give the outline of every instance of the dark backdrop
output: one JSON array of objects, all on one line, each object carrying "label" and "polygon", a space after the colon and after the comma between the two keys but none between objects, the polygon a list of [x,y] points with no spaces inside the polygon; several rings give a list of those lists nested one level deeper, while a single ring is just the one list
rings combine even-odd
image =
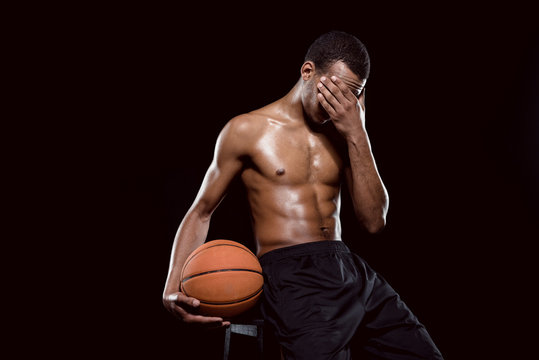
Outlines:
[{"label": "dark backdrop", "polygon": [[[139,358],[180,357],[195,348],[207,355],[219,353],[222,333],[202,333],[185,329],[162,308],[161,299],[174,232],[192,202],[211,158],[216,137],[228,119],[280,98],[296,83],[307,46],[321,33],[334,29],[350,32],[366,43],[373,64],[366,94],[367,127],[380,173],[391,194],[387,228],[379,235],[368,235],[360,230],[345,194],[342,212],[344,238],[347,244],[388,280],[424,324],[447,359],[481,358],[527,351],[522,344],[532,337],[520,326],[533,316],[529,280],[534,270],[531,244],[537,239],[538,115],[537,33],[528,10],[454,4],[420,6],[411,4],[384,7],[330,4],[308,4],[300,11],[274,5],[235,8],[231,5],[168,8],[125,6],[79,9],[59,25],[52,24],[59,57],[56,65],[62,75],[66,138],[51,145],[69,176],[55,185],[65,196],[70,240],[60,248],[72,269],[67,280],[87,302],[82,319],[77,299],[69,302],[79,315],[69,316],[65,342],[84,352]],[[254,247],[249,219],[240,184],[236,184],[213,216],[209,239],[230,238]]]}]

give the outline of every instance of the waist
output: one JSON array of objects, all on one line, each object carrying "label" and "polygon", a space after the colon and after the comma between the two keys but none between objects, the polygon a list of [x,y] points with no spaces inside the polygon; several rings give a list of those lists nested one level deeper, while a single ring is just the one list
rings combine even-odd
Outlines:
[{"label": "waist", "polygon": [[262,266],[283,259],[296,256],[310,255],[318,253],[339,252],[343,252],[350,253],[350,249],[340,240],[325,240],[321,241],[317,241],[304,243],[282,247],[277,249],[271,250],[263,254],[259,259]]},{"label": "waist", "polygon": [[323,219],[318,218],[314,221],[307,219],[286,219],[278,217],[273,217],[264,221],[254,221],[253,228],[258,250],[257,256],[259,257],[268,252],[277,249],[307,243],[322,241],[332,241],[341,239],[341,229],[339,217],[334,217]]}]

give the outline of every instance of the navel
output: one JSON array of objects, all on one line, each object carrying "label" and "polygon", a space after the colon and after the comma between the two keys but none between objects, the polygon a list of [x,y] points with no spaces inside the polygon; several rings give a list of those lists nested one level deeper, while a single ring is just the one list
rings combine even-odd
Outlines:
[{"label": "navel", "polygon": [[327,240],[331,240],[332,238],[332,233],[331,233],[329,228],[327,227],[320,227],[320,228],[322,232],[323,237]]},{"label": "navel", "polygon": [[281,176],[285,174],[285,170],[284,168],[280,168],[276,170],[276,175]]}]

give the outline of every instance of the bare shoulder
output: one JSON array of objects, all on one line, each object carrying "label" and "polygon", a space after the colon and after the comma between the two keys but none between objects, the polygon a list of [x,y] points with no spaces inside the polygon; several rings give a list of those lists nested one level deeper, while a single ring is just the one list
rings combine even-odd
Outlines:
[{"label": "bare shoulder", "polygon": [[239,135],[243,137],[249,137],[256,136],[257,133],[263,130],[266,124],[265,117],[255,111],[253,112],[247,113],[239,115],[231,119],[225,126],[223,130],[232,134]]},{"label": "bare shoulder", "polygon": [[239,141],[245,145],[249,145],[249,143],[255,142],[264,132],[268,123],[267,117],[260,114],[255,111],[239,115],[231,119],[224,127],[221,133],[221,137],[225,137],[226,139],[234,142]]},{"label": "bare shoulder", "polygon": [[251,155],[252,152],[259,138],[261,137],[265,130],[267,122],[264,117],[254,112],[239,115],[229,120],[223,128],[219,136],[217,143],[217,147],[220,151],[224,151],[228,153],[232,153],[238,156]]}]

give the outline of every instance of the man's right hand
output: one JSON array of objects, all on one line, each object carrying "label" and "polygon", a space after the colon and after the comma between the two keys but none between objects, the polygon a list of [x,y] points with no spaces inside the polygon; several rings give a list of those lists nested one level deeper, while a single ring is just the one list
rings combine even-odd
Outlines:
[{"label": "man's right hand", "polygon": [[184,323],[196,325],[207,328],[219,328],[231,325],[229,321],[225,321],[219,317],[210,317],[194,314],[190,312],[196,309],[200,305],[200,301],[194,298],[187,296],[179,291],[174,293],[168,294],[163,297],[163,303],[166,309],[172,313],[176,318],[180,319]]}]

